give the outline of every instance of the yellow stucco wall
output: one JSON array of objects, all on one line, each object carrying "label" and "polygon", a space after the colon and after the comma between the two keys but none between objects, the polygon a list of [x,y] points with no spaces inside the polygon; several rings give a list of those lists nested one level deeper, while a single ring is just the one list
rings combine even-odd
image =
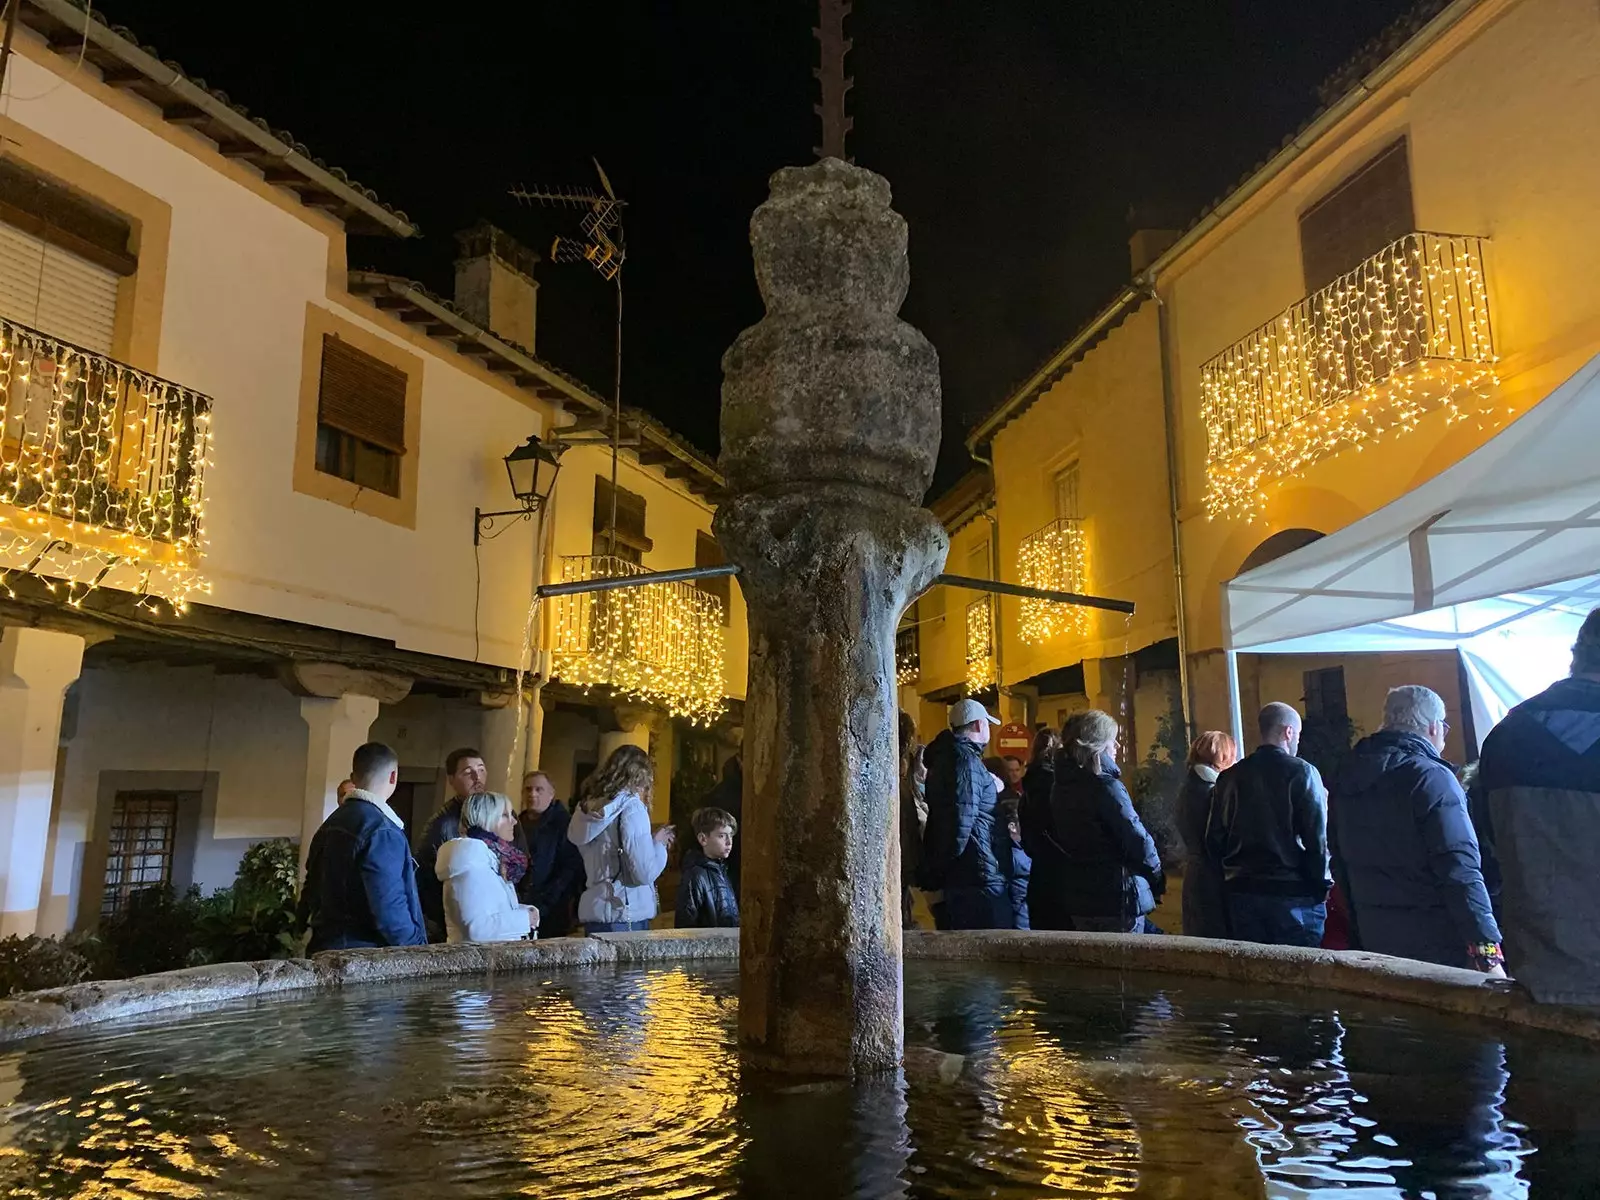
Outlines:
[{"label": "yellow stucco wall", "polygon": [[993,439],[993,455],[1002,580],[1019,583],[1018,550],[1021,540],[1056,519],[1055,477],[1076,458],[1079,465],[1079,508],[1086,547],[1086,593],[1134,601],[1134,617],[1090,609],[1084,635],[1063,634],[1039,645],[1023,641],[1019,632],[1020,599],[1001,597],[1004,673],[1007,684],[1091,658],[1125,655],[1176,634],[1169,512],[1156,306],[1147,302]]},{"label": "yellow stucco wall", "polygon": [[[1157,281],[1172,314],[1174,365],[1182,413],[1180,477],[1191,652],[1221,645],[1220,589],[1254,548],[1276,531],[1304,527],[1328,533],[1382,506],[1475,449],[1510,418],[1545,396],[1600,349],[1600,240],[1593,222],[1593,198],[1600,193],[1600,125],[1591,116],[1600,104],[1600,21],[1590,0],[1485,0],[1459,25],[1315,145]],[[1324,460],[1274,494],[1263,521],[1208,520],[1202,510],[1206,440],[1200,417],[1201,364],[1306,295],[1298,232],[1298,215],[1355,167],[1402,133],[1408,140],[1417,229],[1490,238],[1486,266],[1500,377],[1495,418],[1449,425],[1442,410],[1425,417],[1415,431]]]}]

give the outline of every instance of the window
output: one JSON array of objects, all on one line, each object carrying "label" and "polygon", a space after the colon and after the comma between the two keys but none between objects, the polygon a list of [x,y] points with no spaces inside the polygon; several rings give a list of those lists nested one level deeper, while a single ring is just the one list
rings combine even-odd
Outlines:
[{"label": "window", "polygon": [[966,573],[968,577],[980,579],[991,579],[990,543],[986,538],[982,541],[976,544],[968,551]]},{"label": "window", "polygon": [[616,490],[616,525],[615,550],[611,549],[610,523],[612,514],[612,487],[609,478],[595,476],[593,524],[593,554],[598,555],[614,554],[636,564],[642,562],[642,553],[653,550],[653,542],[646,535],[646,500],[641,496],[618,486]]},{"label": "window", "polygon": [[179,798],[174,792],[118,792],[114,801],[102,907],[103,916],[120,912],[133,894],[142,890],[171,884]]},{"label": "window", "polygon": [[[704,531],[697,531],[695,567],[722,566],[727,561],[716,539]],[[731,620],[731,576],[720,576],[698,580],[697,584],[701,589],[718,597],[722,603],[723,625],[728,626]]]},{"label": "window", "polygon": [[1075,460],[1057,472],[1054,478],[1054,495],[1056,515],[1057,519],[1076,519],[1080,517],[1079,504],[1079,463]]},{"label": "window", "polygon": [[69,189],[37,177],[15,162],[0,158],[0,314],[98,354],[112,353],[119,287],[123,277],[134,274],[138,260],[128,251],[132,228],[126,219],[99,207]]},{"label": "window", "polygon": [[1402,137],[1357,169],[1299,217],[1303,267],[1307,292],[1316,292],[1405,234],[1415,232],[1407,143]]},{"label": "window", "polygon": [[1306,671],[1303,676],[1305,712],[1306,722],[1336,728],[1342,728],[1349,720],[1346,687],[1343,666]]},{"label": "window", "polygon": [[389,496],[400,496],[400,464],[405,452],[407,373],[352,346],[335,334],[323,334],[317,420],[315,469]]}]

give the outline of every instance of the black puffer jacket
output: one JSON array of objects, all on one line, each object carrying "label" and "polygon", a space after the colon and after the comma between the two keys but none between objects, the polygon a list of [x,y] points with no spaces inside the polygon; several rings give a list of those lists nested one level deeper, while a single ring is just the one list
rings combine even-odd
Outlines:
[{"label": "black puffer jacket", "polygon": [[980,746],[945,729],[926,748],[924,759],[928,773],[924,788],[928,809],[919,879],[921,888],[933,891],[958,887],[976,887],[996,896],[1004,889],[1004,880],[993,850],[993,827],[997,796],[994,779],[984,764]]},{"label": "black puffer jacket", "polygon": [[1220,865],[1230,891],[1323,900],[1332,886],[1326,841],[1326,793],[1316,767],[1270,743],[1262,746],[1220,775],[1216,783],[1206,835],[1207,853]]},{"label": "black puffer jacket", "polygon": [[675,925],[679,928],[714,928],[735,927],[739,926],[739,908],[725,860],[711,860],[697,847],[691,847],[683,856],[678,888]]},{"label": "black puffer jacket", "polygon": [[1340,771],[1329,804],[1333,870],[1351,913],[1352,946],[1374,952],[1464,968],[1473,965],[1467,947],[1501,941],[1480,868],[1479,849],[1463,792],[1450,767],[1420,735],[1387,729],[1360,741]]},{"label": "black puffer jacket", "polygon": [[1049,912],[1087,918],[1132,918],[1151,912],[1166,883],[1155,843],[1139,818],[1114,763],[1104,760],[1099,774],[1087,770],[1064,751],[1056,759],[1053,788],[1047,810],[1032,806],[1032,821],[1024,820],[1024,843],[1033,858],[1029,897],[1036,928],[1041,901]]}]

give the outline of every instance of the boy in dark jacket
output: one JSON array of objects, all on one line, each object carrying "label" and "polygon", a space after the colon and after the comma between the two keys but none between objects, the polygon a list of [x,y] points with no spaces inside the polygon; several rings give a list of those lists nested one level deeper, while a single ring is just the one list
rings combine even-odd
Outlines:
[{"label": "boy in dark jacket", "polygon": [[387,803],[399,780],[396,752],[379,742],[359,746],[353,757],[351,780],[355,785],[317,831],[309,848],[306,877],[298,906],[299,923],[310,928],[309,954],[324,950],[425,944],[427,940],[416,884],[415,869],[401,820]]},{"label": "boy in dark jacket", "polygon": [[681,867],[675,921],[677,928],[708,928],[739,927],[738,905],[727,868],[727,860],[732,852],[738,823],[731,814],[721,808],[705,807],[694,812],[691,823],[698,842],[698,848],[690,848],[685,855]]}]

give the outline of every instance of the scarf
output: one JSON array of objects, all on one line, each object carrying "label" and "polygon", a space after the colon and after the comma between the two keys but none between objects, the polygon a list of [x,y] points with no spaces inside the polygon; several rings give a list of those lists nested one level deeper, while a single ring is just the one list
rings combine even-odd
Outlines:
[{"label": "scarf", "polygon": [[502,876],[515,887],[521,880],[529,868],[529,857],[512,842],[503,839],[491,832],[474,827],[466,830],[464,836],[483,842],[495,853]]}]

